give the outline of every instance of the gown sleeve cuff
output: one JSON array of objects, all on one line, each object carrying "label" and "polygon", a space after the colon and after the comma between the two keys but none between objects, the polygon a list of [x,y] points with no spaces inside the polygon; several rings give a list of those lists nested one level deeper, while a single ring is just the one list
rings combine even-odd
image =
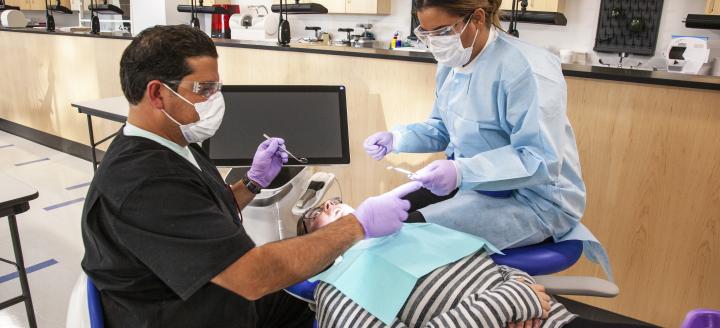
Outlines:
[{"label": "gown sleeve cuff", "polygon": [[462,170],[459,162],[455,160],[452,160],[453,165],[454,164],[456,171],[457,180],[456,181],[456,188],[458,188],[461,186],[462,180]]},{"label": "gown sleeve cuff", "polygon": [[389,132],[391,132],[393,137],[392,148],[392,152],[396,154],[400,153],[399,145],[400,143],[399,141],[402,137],[402,133],[396,128]]}]

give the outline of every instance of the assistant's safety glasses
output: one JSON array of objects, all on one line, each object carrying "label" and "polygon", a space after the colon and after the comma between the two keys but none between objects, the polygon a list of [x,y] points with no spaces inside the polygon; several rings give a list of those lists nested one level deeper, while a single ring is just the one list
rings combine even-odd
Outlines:
[{"label": "assistant's safety glasses", "polygon": [[327,205],[332,206],[342,204],[342,200],[338,197],[327,200],[320,205],[315,207],[308,210],[302,215],[298,221],[297,226],[297,235],[300,236],[309,233],[308,227],[325,209]]},{"label": "assistant's safety glasses", "polygon": [[428,31],[419,26],[414,29],[414,33],[417,38],[423,43],[428,44],[428,38],[435,37],[448,36],[461,33],[464,27],[460,31],[455,27],[464,22],[466,26],[469,22],[469,18],[474,14],[469,14],[459,19],[459,20],[454,23],[450,25],[433,30]]},{"label": "assistant's safety glasses", "polygon": [[165,81],[166,83],[175,87],[176,88],[181,84],[187,84],[192,83],[191,91],[196,94],[208,99],[216,93],[221,91],[222,87],[222,82],[207,81],[203,82],[195,81],[176,81]]}]

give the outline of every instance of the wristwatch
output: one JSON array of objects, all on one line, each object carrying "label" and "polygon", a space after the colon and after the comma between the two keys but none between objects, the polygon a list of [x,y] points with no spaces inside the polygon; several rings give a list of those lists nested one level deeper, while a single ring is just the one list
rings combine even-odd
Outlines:
[{"label": "wristwatch", "polygon": [[246,176],[244,176],[241,181],[244,186],[251,192],[254,194],[259,194],[261,191],[262,189],[263,188]]}]

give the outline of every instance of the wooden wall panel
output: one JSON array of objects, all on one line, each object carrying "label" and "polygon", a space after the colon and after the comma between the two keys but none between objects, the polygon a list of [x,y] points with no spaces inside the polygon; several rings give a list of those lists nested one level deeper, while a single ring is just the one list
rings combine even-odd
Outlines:
[{"label": "wooden wall panel", "polygon": [[[720,92],[573,78],[569,78],[569,114],[577,136],[588,194],[587,210],[583,222],[595,232],[609,252],[622,295],[610,300],[581,298],[585,302],[668,327],[678,327],[688,310],[700,307],[720,308],[720,173]],[[597,266],[582,262],[567,273],[602,275]]]},{"label": "wooden wall panel", "polygon": [[[610,253],[621,295],[614,299],[580,298],[585,302],[667,327],[677,327],[688,309],[703,307],[720,308],[720,104],[720,92],[574,78],[568,78],[569,96],[569,116],[576,132],[588,193],[588,206],[583,222],[592,229]],[[405,181],[403,176],[383,169],[388,164],[417,169],[438,155],[391,155],[387,162],[373,162],[363,153],[362,142],[370,133],[391,128],[397,124],[422,120],[430,112],[433,96],[435,66],[430,64],[313,54],[219,47],[222,82],[229,84],[339,84],[347,86],[352,165],[322,168],[338,174],[348,203],[356,204],[366,197],[385,191]],[[86,119],[69,106],[71,102],[121,95],[118,74],[119,57],[129,41],[7,32],[0,32],[0,58],[6,72],[0,80],[0,117],[75,141],[87,143]],[[602,276],[602,270],[584,260],[567,273]],[[97,121],[96,132],[102,136],[116,131],[118,124]]]}]

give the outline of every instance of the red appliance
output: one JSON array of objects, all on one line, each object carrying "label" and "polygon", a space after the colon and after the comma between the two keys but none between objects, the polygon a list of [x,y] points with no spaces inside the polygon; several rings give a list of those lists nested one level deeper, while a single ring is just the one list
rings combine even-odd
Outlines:
[{"label": "red appliance", "polygon": [[222,38],[231,39],[231,31],[229,27],[229,19],[232,14],[240,13],[240,6],[231,4],[215,4],[214,6],[225,8],[229,14],[213,14],[212,19],[211,36],[214,38]]}]

